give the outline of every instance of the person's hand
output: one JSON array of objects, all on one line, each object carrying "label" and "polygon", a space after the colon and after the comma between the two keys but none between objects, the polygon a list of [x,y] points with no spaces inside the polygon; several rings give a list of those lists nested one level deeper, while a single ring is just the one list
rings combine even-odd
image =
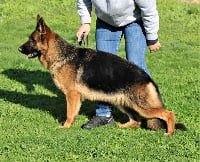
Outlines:
[{"label": "person's hand", "polygon": [[154,52],[158,51],[160,49],[161,45],[158,40],[155,44],[151,45],[148,46],[149,49],[151,53]]},{"label": "person's hand", "polygon": [[84,37],[85,37],[89,34],[90,30],[90,24],[82,24],[79,28],[76,35],[77,35],[77,39],[79,43],[83,38]]}]

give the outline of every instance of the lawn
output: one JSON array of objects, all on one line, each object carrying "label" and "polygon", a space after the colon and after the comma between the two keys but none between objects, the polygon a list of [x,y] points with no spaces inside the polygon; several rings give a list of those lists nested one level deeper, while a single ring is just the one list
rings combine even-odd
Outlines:
[{"label": "lawn", "polygon": [[[35,27],[37,13],[43,16],[49,26],[60,35],[71,43],[77,46],[76,37],[76,32],[80,24],[76,9],[76,1],[71,0],[63,1],[52,0],[48,1],[42,0],[38,1],[24,0],[0,0],[0,114],[0,162],[26,162],[43,161],[47,162],[78,161],[125,161],[142,161],[197,162],[200,158],[200,140],[199,136],[200,130],[200,119],[199,115],[200,101],[199,97],[200,91],[200,21],[199,17],[200,13],[200,4],[183,3],[177,0],[157,0],[160,19],[160,25],[159,38],[163,48],[155,54],[147,53],[147,63],[152,76],[159,87],[165,104],[169,109],[175,112],[177,122],[182,122],[188,127],[188,131],[183,132],[178,130],[172,137],[163,137],[164,130],[156,132],[139,128],[137,129],[121,129],[114,127],[102,127],[90,130],[85,130],[81,129],[81,125],[87,121],[95,112],[95,103],[83,99],[82,107],[79,115],[73,126],[69,129],[59,129],[59,125],[65,120],[65,97],[54,85],[49,74],[42,66],[37,59],[29,60],[18,52],[18,47],[27,40],[28,36]],[[125,116],[117,110],[113,108],[113,114],[117,123],[126,120]],[[94,32],[95,24],[91,24],[92,29],[89,38],[89,48],[95,48]],[[124,40],[122,40],[119,56],[124,57]],[[95,15],[93,14],[93,22],[95,22]]]}]

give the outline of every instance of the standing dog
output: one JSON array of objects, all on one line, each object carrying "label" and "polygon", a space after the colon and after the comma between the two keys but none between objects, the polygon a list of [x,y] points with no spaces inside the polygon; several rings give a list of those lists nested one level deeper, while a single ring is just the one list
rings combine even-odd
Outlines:
[{"label": "standing dog", "polygon": [[127,114],[130,120],[126,123],[117,125],[120,127],[137,127],[142,125],[145,118],[147,125],[147,127],[154,130],[158,130],[162,128],[161,120],[166,123],[167,130],[165,134],[166,136],[174,134],[175,128],[175,116],[173,112],[166,110],[162,101],[158,88],[152,79],[142,70],[135,65],[117,56],[87,48],[78,48],[71,45],[48,27],[42,18],[38,14],[36,28],[30,36],[28,41],[19,48],[20,52],[26,55],[30,58],[38,57],[43,66],[49,70],[56,85],[66,95],[67,107],[67,118],[62,127],[68,128],[71,126],[79,112],[81,105],[81,98],[109,102],[118,106],[118,107],[123,113]]}]

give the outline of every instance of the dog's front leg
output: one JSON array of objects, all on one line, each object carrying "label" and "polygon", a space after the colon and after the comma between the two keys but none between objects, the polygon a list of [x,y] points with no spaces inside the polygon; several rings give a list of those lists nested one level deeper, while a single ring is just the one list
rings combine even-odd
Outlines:
[{"label": "dog's front leg", "polygon": [[80,94],[79,92],[75,90],[72,90],[68,92],[66,96],[67,106],[67,118],[65,122],[62,127],[64,128],[68,128],[71,127],[72,123],[74,122],[75,118],[78,114],[81,106]]}]

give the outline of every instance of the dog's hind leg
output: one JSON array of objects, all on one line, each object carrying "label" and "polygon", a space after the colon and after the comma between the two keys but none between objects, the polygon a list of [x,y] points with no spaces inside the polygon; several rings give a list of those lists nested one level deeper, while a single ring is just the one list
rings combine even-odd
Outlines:
[{"label": "dog's hind leg", "polygon": [[174,113],[163,108],[154,108],[144,109],[138,106],[134,105],[134,108],[137,107],[138,111],[140,114],[142,116],[149,119],[153,118],[157,118],[161,119],[165,121],[167,126],[167,133],[163,134],[166,136],[172,135],[174,133],[175,129],[175,117]]},{"label": "dog's hind leg", "polygon": [[71,127],[71,126],[79,112],[81,105],[80,97],[80,93],[78,91],[72,90],[68,92],[66,96],[67,104],[67,118],[64,124],[63,124],[62,128],[67,128]]},{"label": "dog's hind leg", "polygon": [[166,122],[167,128],[167,133],[165,133],[166,136],[171,135],[174,133],[175,127],[175,116],[173,112],[166,110],[163,104],[158,90],[153,83],[149,83],[149,84],[137,86],[134,90],[138,93],[134,93],[134,95],[130,96],[132,95],[129,96],[130,106],[133,109],[137,112],[143,117],[147,119],[153,119],[157,118],[162,120]]},{"label": "dog's hind leg", "polygon": [[141,122],[139,117],[137,117],[139,116],[135,114],[138,113],[133,110],[127,107],[119,106],[117,107],[125,114],[129,117],[129,121],[125,123],[122,124],[122,123],[117,124],[118,127],[121,128],[126,128],[124,127],[133,128],[139,127],[141,126]]}]

